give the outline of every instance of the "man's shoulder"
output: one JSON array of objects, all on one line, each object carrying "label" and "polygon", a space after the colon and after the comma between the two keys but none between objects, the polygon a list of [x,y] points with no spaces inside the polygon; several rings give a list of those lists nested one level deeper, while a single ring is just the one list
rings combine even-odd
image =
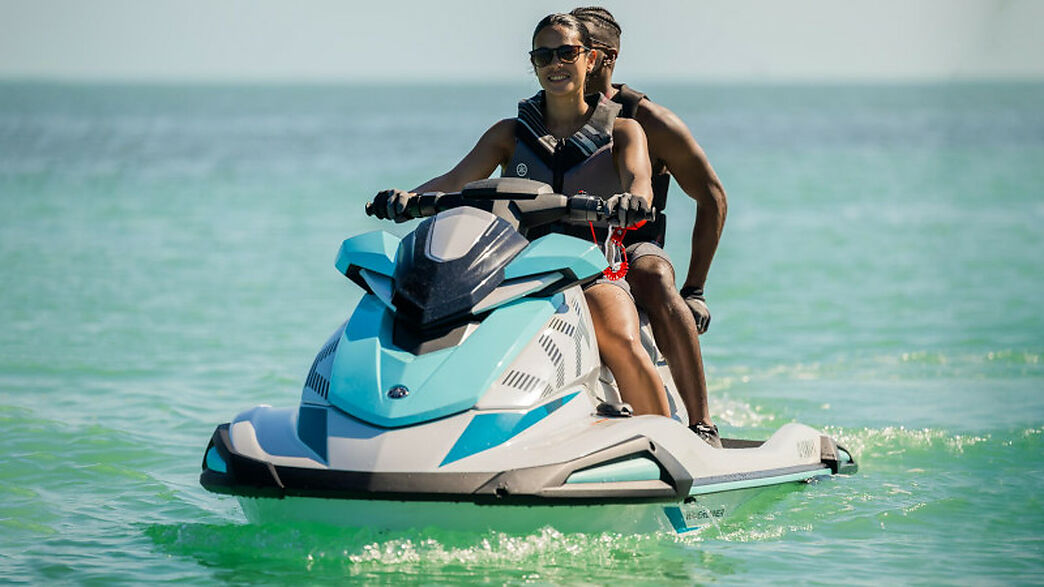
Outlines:
[{"label": "man's shoulder", "polygon": [[652,138],[663,137],[683,137],[690,134],[689,129],[675,113],[668,108],[649,99],[645,99],[640,104],[634,119],[641,124],[646,134]]},{"label": "man's shoulder", "polygon": [[633,117],[643,128],[647,134],[672,133],[688,133],[688,129],[677,115],[668,108],[654,101],[646,95],[624,84],[618,84],[619,93],[625,92],[641,96],[635,108]]}]

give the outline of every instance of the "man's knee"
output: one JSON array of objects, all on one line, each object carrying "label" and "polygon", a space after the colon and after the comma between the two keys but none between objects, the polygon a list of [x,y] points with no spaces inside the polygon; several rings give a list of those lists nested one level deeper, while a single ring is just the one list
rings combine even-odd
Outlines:
[{"label": "man's knee", "polygon": [[627,279],[637,302],[646,308],[655,307],[666,302],[672,294],[676,294],[675,285],[675,277],[673,268],[667,260],[660,257],[650,255],[638,259],[628,271]]}]

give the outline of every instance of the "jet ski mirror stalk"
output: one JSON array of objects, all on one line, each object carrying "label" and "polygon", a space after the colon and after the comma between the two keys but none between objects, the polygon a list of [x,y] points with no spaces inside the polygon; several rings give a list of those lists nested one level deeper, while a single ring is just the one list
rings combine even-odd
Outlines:
[{"label": "jet ski mirror stalk", "polygon": [[[602,227],[615,217],[602,198],[593,195],[581,194],[570,196],[553,193],[550,187],[543,183],[517,178],[494,178],[468,183],[461,192],[447,193],[435,192],[422,194],[410,199],[402,215],[406,220],[432,216],[443,211],[463,206],[469,206],[490,212],[504,219],[523,234],[530,228],[557,222],[576,224],[593,223]],[[378,216],[377,207],[371,202],[365,205],[365,213],[370,216]],[[655,220],[656,209],[650,209],[647,221]]]}]

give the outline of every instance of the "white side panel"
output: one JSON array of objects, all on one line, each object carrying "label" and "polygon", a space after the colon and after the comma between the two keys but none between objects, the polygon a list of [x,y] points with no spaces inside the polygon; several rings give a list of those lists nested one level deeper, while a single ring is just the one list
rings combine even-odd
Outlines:
[{"label": "white side panel", "polygon": [[[235,421],[230,427],[230,439],[235,450],[246,456],[278,465],[314,469],[322,469],[326,468],[322,463],[310,458],[298,456],[285,456],[266,452],[259,443],[254,425],[250,420]],[[290,423],[290,433],[296,436]],[[302,444],[303,450],[311,451]]]},{"label": "white side panel", "polygon": [[564,301],[557,312],[551,316],[538,336],[534,338],[491,387],[475,406],[479,409],[520,409],[534,406],[565,391],[584,385],[600,367],[597,346],[583,294],[578,286],[564,291]]},{"label": "white side panel", "polygon": [[328,421],[328,430],[330,437],[328,443],[330,468],[357,471],[394,472],[435,471],[471,420],[472,413],[468,412],[414,426],[392,429],[374,427],[331,410]]}]

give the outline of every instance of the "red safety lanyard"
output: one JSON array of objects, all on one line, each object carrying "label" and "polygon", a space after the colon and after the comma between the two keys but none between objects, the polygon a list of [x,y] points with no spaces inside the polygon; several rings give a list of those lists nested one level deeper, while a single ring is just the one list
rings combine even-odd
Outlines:
[{"label": "red safety lanyard", "polygon": [[[635,227],[616,227],[611,230],[605,243],[605,253],[610,266],[603,271],[603,275],[610,281],[615,281],[624,278],[628,271],[628,264],[626,250],[623,241],[626,231],[635,229]],[[593,241],[598,244],[597,236],[593,227],[593,222],[589,222]]]}]

